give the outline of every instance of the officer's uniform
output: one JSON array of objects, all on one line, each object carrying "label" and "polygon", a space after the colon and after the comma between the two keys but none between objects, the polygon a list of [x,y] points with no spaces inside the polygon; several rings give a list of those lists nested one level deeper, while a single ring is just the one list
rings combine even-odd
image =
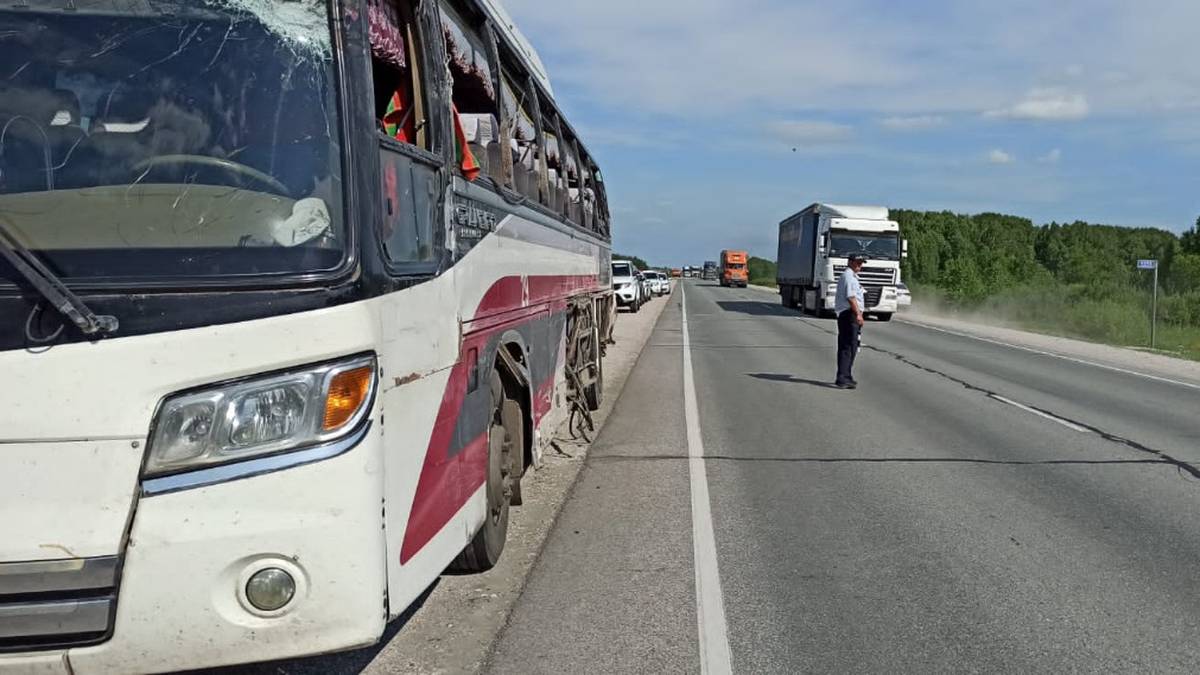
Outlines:
[{"label": "officer's uniform", "polygon": [[834,307],[838,323],[838,341],[837,374],[835,385],[852,385],[856,384],[852,374],[853,365],[859,348],[860,330],[856,320],[856,315],[850,304],[850,298],[854,298],[860,311],[865,311],[865,295],[859,279],[849,265],[843,272],[838,282]]}]

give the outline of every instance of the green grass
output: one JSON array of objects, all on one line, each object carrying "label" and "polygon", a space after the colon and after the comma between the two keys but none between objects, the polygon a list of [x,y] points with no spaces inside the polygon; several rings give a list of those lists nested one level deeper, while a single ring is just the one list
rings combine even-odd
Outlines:
[{"label": "green grass", "polygon": [[[911,284],[918,308],[991,323],[1015,327],[1041,333],[1125,347],[1149,348],[1150,332],[1149,298],[1136,291],[1115,291],[1103,298],[1090,297],[1086,289],[1066,286],[1043,286],[1011,289],[988,298],[977,305],[964,307],[950,302],[936,288]],[[1156,346],[1158,351],[1200,361],[1200,327],[1172,321],[1168,311],[1161,313],[1157,327]]]}]

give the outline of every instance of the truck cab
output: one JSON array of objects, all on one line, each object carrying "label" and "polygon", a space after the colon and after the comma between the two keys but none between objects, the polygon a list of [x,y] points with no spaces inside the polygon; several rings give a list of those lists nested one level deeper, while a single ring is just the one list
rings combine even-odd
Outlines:
[{"label": "truck cab", "polygon": [[777,278],[783,306],[821,315],[832,312],[839,278],[847,267],[848,257],[853,254],[863,254],[869,259],[859,275],[865,291],[865,313],[885,322],[898,310],[901,260],[907,255],[907,242],[901,239],[898,222],[891,220],[886,207],[814,204],[780,223]]},{"label": "truck cab", "polygon": [[720,285],[728,287],[746,287],[748,283],[748,254],[744,251],[725,250],[721,252]]}]

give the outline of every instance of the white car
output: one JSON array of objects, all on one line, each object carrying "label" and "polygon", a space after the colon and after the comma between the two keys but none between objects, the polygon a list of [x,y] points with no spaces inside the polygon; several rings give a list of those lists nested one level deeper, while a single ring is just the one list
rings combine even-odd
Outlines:
[{"label": "white car", "polygon": [[669,295],[671,291],[671,281],[669,276],[663,272],[656,272],[659,284],[658,294],[661,296]]},{"label": "white car", "polygon": [[649,281],[650,291],[653,295],[660,296],[664,296],[670,292],[670,281],[664,273],[656,271],[648,271],[644,273]]},{"label": "white car", "polygon": [[654,283],[652,279],[651,272],[646,272],[638,271],[638,277],[641,283],[644,301],[648,301],[654,298]]},{"label": "white car", "polygon": [[636,313],[648,298],[643,289],[643,283],[640,279],[640,273],[630,261],[617,260],[612,262],[612,283],[618,306],[630,308],[631,311]]},{"label": "white car", "polygon": [[904,283],[897,284],[897,305],[900,307],[906,307],[911,305],[912,301],[911,293],[908,288]]}]

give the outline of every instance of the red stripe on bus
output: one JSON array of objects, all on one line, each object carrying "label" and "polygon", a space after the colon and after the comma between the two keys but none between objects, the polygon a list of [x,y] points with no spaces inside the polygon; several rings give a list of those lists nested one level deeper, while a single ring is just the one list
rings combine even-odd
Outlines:
[{"label": "red stripe on bus", "polygon": [[554,372],[550,378],[539,387],[534,397],[533,405],[534,407],[533,415],[535,427],[539,425],[542,419],[549,413],[552,408],[552,399],[555,388],[556,380]]},{"label": "red stripe on bus", "polygon": [[[435,423],[415,493],[400,553],[401,564],[407,563],[440,531],[487,480],[487,450],[486,433],[470,441],[454,456],[449,455],[466,391],[471,364],[460,360],[452,368]],[[595,275],[530,277],[525,283],[520,276],[499,279],[484,295],[475,316],[524,307],[526,284],[539,295],[539,303],[566,301],[560,294],[572,289],[596,290],[598,279]],[[523,321],[511,322],[506,319],[464,336],[460,354],[467,354],[471,348],[486,349],[489,337],[500,329],[513,327],[543,317],[544,307],[520,317]],[[536,425],[551,408],[557,365],[546,381],[538,384],[534,402],[534,419]],[[558,344],[548,347],[558,350]]]}]

